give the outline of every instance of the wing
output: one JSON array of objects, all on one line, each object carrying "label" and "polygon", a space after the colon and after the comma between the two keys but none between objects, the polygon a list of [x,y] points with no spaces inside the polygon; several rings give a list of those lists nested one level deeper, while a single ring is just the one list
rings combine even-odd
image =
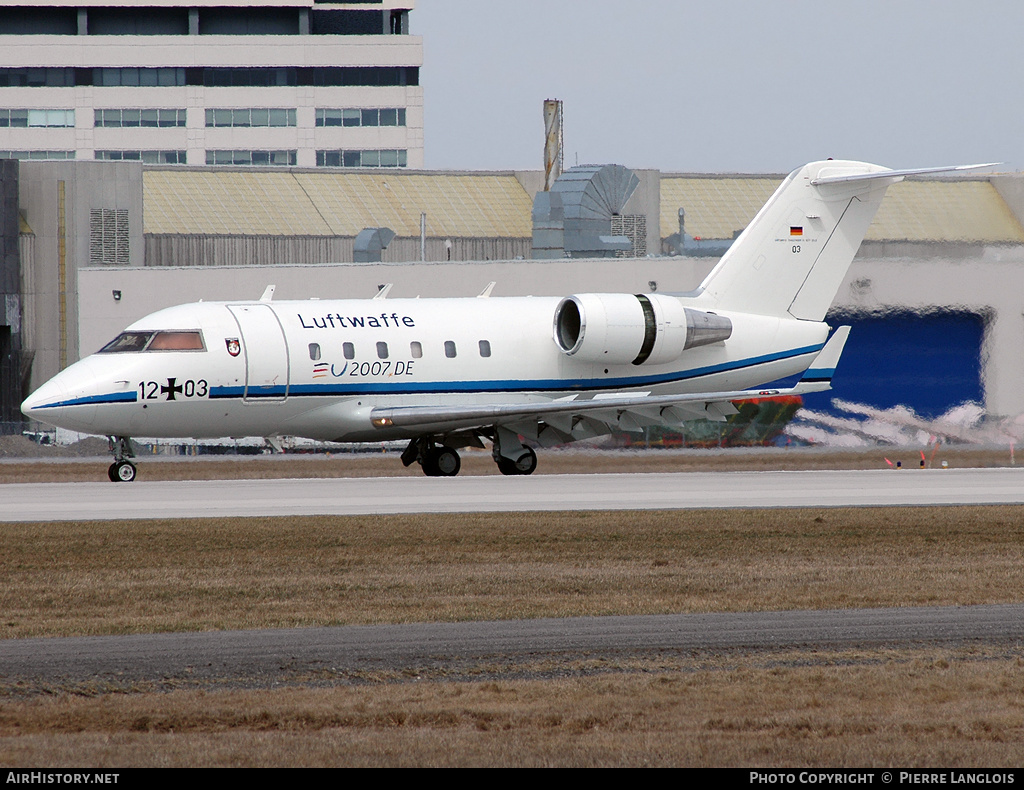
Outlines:
[{"label": "wing", "polygon": [[720,421],[737,412],[732,402],[821,391],[831,389],[831,380],[851,327],[843,326],[836,330],[794,387],[783,389],[742,390],[659,396],[642,393],[599,395],[587,398],[574,396],[537,403],[499,405],[409,406],[372,409],[371,417],[372,424],[380,428],[396,427],[424,433],[448,434],[488,427],[500,427],[538,441],[547,446],[593,437],[619,430],[637,432],[650,425],[677,426],[688,420],[707,419]]}]

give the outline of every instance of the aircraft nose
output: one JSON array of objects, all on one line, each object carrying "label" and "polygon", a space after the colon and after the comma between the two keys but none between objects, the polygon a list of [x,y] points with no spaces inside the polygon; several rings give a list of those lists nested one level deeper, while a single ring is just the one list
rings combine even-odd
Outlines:
[{"label": "aircraft nose", "polygon": [[94,401],[96,382],[88,359],[76,363],[62,371],[41,386],[22,403],[22,412],[31,419],[72,430],[87,432],[91,426],[96,409]]},{"label": "aircraft nose", "polygon": [[66,391],[56,376],[45,383],[36,390],[21,404],[21,412],[30,419],[55,424],[63,412],[66,399]]}]

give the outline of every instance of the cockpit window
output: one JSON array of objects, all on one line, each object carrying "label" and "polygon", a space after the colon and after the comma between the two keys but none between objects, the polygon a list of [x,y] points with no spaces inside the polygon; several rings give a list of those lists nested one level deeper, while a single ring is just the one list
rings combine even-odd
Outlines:
[{"label": "cockpit window", "polygon": [[137,352],[144,351],[204,351],[205,347],[201,332],[197,330],[175,330],[173,331],[141,332],[124,332],[101,349],[99,353]]},{"label": "cockpit window", "polygon": [[151,351],[204,351],[204,346],[201,333],[197,331],[163,331],[155,333],[146,350]]},{"label": "cockpit window", "polygon": [[153,335],[153,332],[123,332],[112,341],[102,348],[99,353],[137,352],[143,350],[149,342]]}]

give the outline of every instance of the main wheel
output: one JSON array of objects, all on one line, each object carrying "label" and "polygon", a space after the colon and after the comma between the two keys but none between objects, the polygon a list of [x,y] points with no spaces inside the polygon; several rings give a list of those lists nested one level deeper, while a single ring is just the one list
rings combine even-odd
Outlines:
[{"label": "main wheel", "polygon": [[114,474],[114,480],[117,482],[132,482],[136,477],[136,468],[131,462],[123,460],[115,463],[112,467]]},{"label": "main wheel", "polygon": [[513,461],[504,457],[500,457],[497,463],[500,472],[505,475],[529,475],[536,469],[537,463],[537,457],[535,452],[529,447],[524,447],[525,452],[517,461]]},{"label": "main wheel", "polygon": [[455,450],[446,446],[431,448],[424,459],[422,465],[424,473],[428,476],[456,476],[461,468],[461,458]]}]

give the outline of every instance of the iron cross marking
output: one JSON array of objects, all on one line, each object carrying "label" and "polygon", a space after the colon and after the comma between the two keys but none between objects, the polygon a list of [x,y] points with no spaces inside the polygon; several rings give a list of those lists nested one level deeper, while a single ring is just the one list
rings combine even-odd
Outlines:
[{"label": "iron cross marking", "polygon": [[175,385],[176,379],[174,378],[168,378],[168,382],[166,386],[161,386],[160,392],[167,395],[166,401],[171,401],[175,400],[175,393],[181,394],[183,391],[183,385]]}]

